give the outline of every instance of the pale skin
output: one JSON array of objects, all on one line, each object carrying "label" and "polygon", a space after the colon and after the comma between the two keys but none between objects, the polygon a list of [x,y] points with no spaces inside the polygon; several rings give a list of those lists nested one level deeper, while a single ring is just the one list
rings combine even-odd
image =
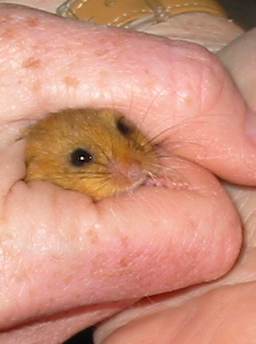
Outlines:
[{"label": "pale skin", "polygon": [[[1,133],[1,261],[2,271],[0,283],[1,297],[1,343],[32,343],[35,338],[41,343],[60,343],[77,331],[93,324],[130,305],[137,299],[213,280],[225,274],[233,265],[239,253],[241,242],[241,225],[235,209],[221,186],[206,168],[231,182],[252,185],[256,184],[256,141],[246,133],[245,120],[249,111],[241,95],[217,59],[198,46],[116,31],[91,27],[25,9],[6,7],[2,5],[0,13]],[[25,170],[23,158],[23,141],[17,141],[23,128],[47,113],[67,107],[96,106],[100,107],[108,105],[124,111],[126,115],[150,135],[154,135],[170,127],[176,128],[165,132],[165,139],[171,148],[174,141],[182,144],[175,152],[193,162],[183,164],[182,174],[192,187],[184,190],[156,189],[139,190],[132,199],[126,195],[116,199],[107,199],[96,205],[84,195],[66,191],[45,183],[25,184],[22,180]],[[166,341],[175,338],[176,343],[185,343],[184,338],[172,337],[186,322],[187,341],[198,343],[198,337],[191,337],[189,326],[193,329],[196,321],[205,328],[204,322],[209,312],[214,312],[214,298],[220,300],[244,298],[235,308],[248,302],[248,307],[243,307],[243,327],[249,323],[248,339],[254,335],[250,316],[254,309],[253,288],[253,214],[246,223],[247,242],[243,256],[232,273],[224,281],[233,281],[231,287],[220,288],[221,283],[208,285],[212,292],[196,299],[192,295],[206,289],[194,289],[184,304],[174,310],[170,305],[167,310],[144,321],[134,322],[106,339],[107,343],[125,343],[126,331],[138,342],[151,332],[158,323],[162,322],[161,333]],[[231,304],[217,312],[227,312],[226,326],[232,323],[230,330],[239,331],[239,326],[234,326]],[[188,323],[188,314],[195,314],[195,308],[201,310],[196,319]],[[208,328],[216,328],[216,315],[207,322]],[[240,285],[250,277],[252,283]],[[199,330],[198,335],[203,344],[203,335]],[[107,332],[103,328],[101,338],[105,337]],[[137,310],[137,315],[143,312],[142,307]],[[129,317],[129,309],[122,317]],[[250,213],[250,202],[246,207]]]}]

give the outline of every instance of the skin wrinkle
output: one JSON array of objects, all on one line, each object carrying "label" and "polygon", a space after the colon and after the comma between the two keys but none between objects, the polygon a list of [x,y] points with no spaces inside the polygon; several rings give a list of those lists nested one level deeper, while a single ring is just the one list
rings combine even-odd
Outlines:
[{"label": "skin wrinkle", "polygon": [[[105,309],[109,309],[110,311],[112,307],[113,309],[110,313],[110,314],[116,312],[115,308],[116,309],[119,309],[118,305],[127,305],[131,302],[129,301],[124,301],[120,302],[116,302],[111,304],[110,303],[106,304],[102,304],[101,306],[97,305],[85,306],[80,306],[76,308],[69,310],[50,315],[51,316],[42,316],[38,313],[38,317],[34,317],[31,322],[29,319],[27,322],[24,322],[12,328],[14,332],[27,326],[29,327],[33,327],[35,325],[44,326],[45,323],[57,320],[61,320],[61,319],[65,320],[66,317],[75,316],[79,315],[79,313],[84,314],[92,312],[92,316],[94,312],[103,313]],[[2,339],[1,333],[5,333],[1,331],[0,334],[0,339]],[[7,326],[4,330],[8,330]],[[82,324],[78,327],[83,326],[83,322]],[[83,327],[79,328],[82,329]]]}]

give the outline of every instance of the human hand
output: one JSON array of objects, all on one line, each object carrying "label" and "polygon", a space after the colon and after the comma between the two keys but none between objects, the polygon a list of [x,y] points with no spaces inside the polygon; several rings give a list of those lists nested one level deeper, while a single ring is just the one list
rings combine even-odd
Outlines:
[{"label": "human hand", "polygon": [[[98,329],[96,333],[96,343],[105,343],[109,344],[130,342],[139,343],[143,340],[147,343],[159,342],[164,343],[204,343],[208,342],[221,343],[247,344],[255,342],[255,319],[256,305],[254,300],[256,268],[255,261],[255,240],[256,236],[255,227],[256,220],[255,211],[256,194],[255,188],[251,188],[226,184],[226,187],[238,209],[243,225],[243,247],[239,258],[231,272],[227,274],[218,281],[194,287],[178,293],[153,298],[118,315]],[[255,80],[255,40],[256,30],[251,30],[219,52],[219,56],[232,75],[238,85],[251,109],[249,126],[251,136],[255,141],[254,122],[254,112],[256,107]]]},{"label": "human hand", "polygon": [[25,170],[23,155],[24,142],[18,139],[23,128],[49,112],[68,107],[111,106],[123,111],[146,132],[152,136],[168,128],[163,139],[170,151],[174,142],[181,143],[174,153],[195,162],[228,180],[251,185],[255,184],[255,145],[243,127],[247,109],[237,90],[217,60],[200,47],[122,31],[94,27],[73,21],[68,21],[28,9],[1,5],[0,28],[1,88],[1,152],[2,156],[1,201],[2,205],[1,240],[1,331],[0,339],[3,343],[14,341],[28,344],[37,340],[41,343],[58,343],[84,327],[91,325],[143,297],[170,291],[217,278],[231,267],[239,251],[241,239],[240,223],[229,199],[215,178],[204,169],[191,162],[183,162],[182,176],[190,186],[184,190],[149,188],[137,191],[132,199],[127,196],[105,200],[96,205],[83,195],[63,190],[46,183],[23,184]]}]

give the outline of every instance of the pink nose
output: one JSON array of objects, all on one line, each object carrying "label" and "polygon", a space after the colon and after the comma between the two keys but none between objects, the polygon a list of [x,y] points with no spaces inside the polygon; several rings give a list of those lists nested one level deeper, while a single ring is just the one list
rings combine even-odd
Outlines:
[{"label": "pink nose", "polygon": [[135,162],[128,166],[127,171],[127,175],[130,180],[135,182],[142,178],[143,174],[140,164],[136,162]]},{"label": "pink nose", "polygon": [[115,180],[120,182],[123,183],[132,183],[130,184],[136,183],[143,179],[144,175],[140,163],[135,161],[127,162],[113,161],[109,167],[110,172]]}]

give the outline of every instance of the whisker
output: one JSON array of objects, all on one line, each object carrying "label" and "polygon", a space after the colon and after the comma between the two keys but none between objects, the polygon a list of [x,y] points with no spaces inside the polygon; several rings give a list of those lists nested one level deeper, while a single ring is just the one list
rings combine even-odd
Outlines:
[{"label": "whisker", "polygon": [[160,91],[159,93],[158,93],[153,97],[148,106],[146,109],[141,121],[140,122],[141,125],[145,120],[149,114],[149,112],[155,102],[162,94]]},{"label": "whisker", "polygon": [[[152,107],[154,103],[162,94],[160,91],[159,93],[158,93],[154,96],[145,110],[144,114],[143,114],[141,119],[138,124],[139,124],[140,127],[145,121],[150,112],[150,110]],[[140,133],[139,129],[138,131],[137,129],[134,140],[136,141],[134,142],[137,142],[138,136]]]},{"label": "whisker", "polygon": [[96,192],[105,187],[105,186],[109,181],[110,177],[108,178],[106,178],[105,182],[100,185],[95,189],[93,190]]},{"label": "whisker", "polygon": [[[96,145],[104,157],[106,158],[107,162],[111,161],[111,157],[109,157],[102,147],[101,146],[101,145],[96,142],[96,141],[92,139],[92,136],[91,138],[92,142]],[[95,162],[93,163],[98,163],[99,165],[99,162]]]},{"label": "whisker", "polygon": [[134,94],[131,89],[131,98],[129,99],[131,99],[129,103],[128,114],[131,113],[134,100]]},{"label": "whisker", "polygon": [[180,161],[179,163],[175,165],[175,161],[174,160],[172,166],[168,166],[158,163],[160,164],[155,163],[150,165],[153,167],[157,169],[158,170],[164,170],[162,169],[169,170],[173,170],[177,171],[178,170],[182,170],[187,169],[187,166],[183,165],[180,165]]},{"label": "whisker", "polygon": [[188,184],[188,180],[187,179],[181,171],[187,170],[186,161],[182,159],[178,158],[176,159],[172,159],[173,163],[172,166],[167,166],[160,163],[154,163],[150,165],[150,172],[152,173],[149,173],[152,180],[157,180],[157,179],[162,177],[171,180],[171,181],[180,183],[185,184],[183,185]]},{"label": "whisker", "polygon": [[[202,146],[200,143],[189,141],[182,142],[178,141],[169,141],[169,138],[167,137],[163,138],[162,140],[155,143],[154,144],[154,140],[158,139],[164,132],[161,132],[161,133],[157,135],[153,138],[147,141],[143,146],[144,147],[148,145],[149,145],[150,150],[148,151],[152,150],[157,147],[166,146],[168,143],[171,147],[169,149],[170,153],[168,154],[173,156],[174,152],[182,147],[190,146],[194,146],[197,147],[202,148]],[[159,156],[159,152],[158,150],[158,154]]]},{"label": "whisker", "polygon": [[[211,114],[207,115],[201,115],[196,117],[186,118],[180,122],[163,130],[159,133],[154,136],[144,143],[144,145],[150,144],[159,145],[164,143],[167,138],[164,138],[162,141],[154,143],[160,136],[169,131],[173,133],[175,133],[175,131],[180,130],[192,124],[196,124],[198,125],[202,123],[207,123],[207,119],[211,118],[209,119],[215,118],[220,116],[220,114]],[[202,144],[196,142],[190,141],[183,142],[175,141],[176,142],[171,142],[172,145],[176,144],[177,148],[179,148],[185,144],[193,145],[197,146],[202,147]]]},{"label": "whisker", "polygon": [[103,155],[104,157],[105,155],[105,157],[107,161],[107,162],[111,161],[111,157],[109,157],[102,147],[96,142],[94,142],[97,146]]},{"label": "whisker", "polygon": [[105,176],[103,175],[108,175],[111,173],[107,171],[92,171],[80,170],[78,171],[72,171],[72,174],[81,175],[90,175],[94,176],[95,175],[100,175]]},{"label": "whisker", "polygon": [[109,90],[109,92],[111,100],[111,104],[110,109],[113,111],[115,111],[115,104],[113,95],[111,90]]},{"label": "whisker", "polygon": [[163,130],[159,133],[154,136],[146,141],[143,145],[144,146],[152,144],[152,142],[158,138],[166,132],[172,129],[172,127],[168,127],[170,128],[167,128]]},{"label": "whisker", "polygon": [[95,174],[76,174],[76,177],[86,179],[84,178],[91,179],[89,178],[94,179],[92,178],[99,179],[103,179],[109,176],[107,174],[103,175],[97,174],[99,175]]},{"label": "whisker", "polygon": [[95,161],[94,164],[97,165],[102,166],[102,167],[106,168],[106,164],[98,161]]},{"label": "whisker", "polygon": [[171,146],[170,150],[172,153],[172,154],[174,153],[176,149],[180,149],[182,147],[190,146],[194,146],[198,148],[203,148],[203,145],[199,143],[191,141],[183,141],[185,142],[177,141],[171,141],[166,143],[166,142],[168,139],[167,137],[160,141],[154,145],[160,146],[163,145],[163,146],[169,144]]}]

